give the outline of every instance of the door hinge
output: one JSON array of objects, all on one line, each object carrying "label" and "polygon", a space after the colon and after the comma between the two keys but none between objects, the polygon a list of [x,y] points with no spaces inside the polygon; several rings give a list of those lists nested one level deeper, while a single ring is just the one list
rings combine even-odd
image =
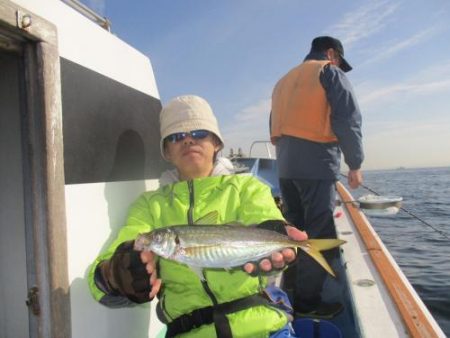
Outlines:
[{"label": "door hinge", "polygon": [[26,302],[26,304],[30,309],[34,315],[38,316],[40,313],[39,294],[39,290],[37,286],[32,286],[28,291],[28,296]]}]

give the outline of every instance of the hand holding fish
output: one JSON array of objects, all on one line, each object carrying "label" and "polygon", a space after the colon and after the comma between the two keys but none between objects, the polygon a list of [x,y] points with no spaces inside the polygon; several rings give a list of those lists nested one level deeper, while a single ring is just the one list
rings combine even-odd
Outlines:
[{"label": "hand holding fish", "polygon": [[[320,252],[339,246],[345,242],[338,239],[316,239],[308,240],[306,234],[293,227],[287,229],[288,235],[265,229],[249,226],[224,225],[177,225],[156,229],[148,233],[140,234],[135,241],[134,250],[152,252],[161,257],[188,265],[204,281],[203,269],[212,268],[230,270],[236,267],[242,266],[249,262],[254,262],[262,259],[263,270],[275,268],[282,268],[286,263],[295,260],[295,253],[291,248],[299,248],[315,259],[329,273],[334,276],[334,273]],[[273,255],[273,261],[264,262],[265,258]],[[150,264],[149,270],[154,271],[154,267]],[[252,266],[247,266],[250,272]]]},{"label": "hand holding fish", "polygon": [[[286,264],[292,263],[296,259],[296,254],[294,250],[290,248],[284,248],[283,250],[275,252],[268,258],[262,259],[259,263],[259,267],[260,271],[269,272],[274,269],[278,270],[284,268]],[[308,236],[307,236],[306,232],[301,231],[296,228],[292,226],[286,226],[285,228],[287,233],[290,238],[294,240],[301,241],[307,240]],[[247,263],[244,265],[244,269],[247,273],[252,274],[256,268],[254,263]]]},{"label": "hand holding fish", "polygon": [[149,251],[142,251],[140,254],[141,261],[145,264],[146,264],[146,269],[147,271],[150,276],[149,281],[151,288],[151,290],[149,294],[149,299],[151,300],[156,296],[159,291],[161,287],[161,282],[162,282],[160,278],[158,278],[158,273],[156,267],[156,256],[153,252]]}]

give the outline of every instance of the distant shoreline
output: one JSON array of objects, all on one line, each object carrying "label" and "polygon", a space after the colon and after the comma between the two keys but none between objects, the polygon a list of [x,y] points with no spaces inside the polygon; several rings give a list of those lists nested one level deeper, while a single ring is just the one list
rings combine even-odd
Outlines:
[{"label": "distant shoreline", "polygon": [[420,167],[399,167],[393,168],[373,169],[367,169],[363,168],[361,169],[365,172],[380,171],[401,171],[416,170],[420,170],[439,169],[449,169],[450,171],[450,165],[445,165],[447,166],[440,166]]}]

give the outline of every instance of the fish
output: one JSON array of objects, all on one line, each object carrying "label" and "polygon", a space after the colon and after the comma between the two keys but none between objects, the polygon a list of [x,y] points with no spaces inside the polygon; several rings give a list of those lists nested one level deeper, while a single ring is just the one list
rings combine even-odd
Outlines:
[{"label": "fish", "polygon": [[243,265],[248,262],[255,262],[285,248],[299,248],[316,260],[328,273],[335,277],[334,272],[320,252],[337,247],[346,242],[340,239],[310,239],[302,241],[296,241],[283,234],[270,230],[259,228],[255,226],[238,226],[234,224],[215,225],[175,225],[156,229],[150,232],[139,234],[135,241],[134,249],[138,251],[151,251],[161,257],[188,265],[194,271],[203,279],[203,268],[212,268],[229,270]]}]

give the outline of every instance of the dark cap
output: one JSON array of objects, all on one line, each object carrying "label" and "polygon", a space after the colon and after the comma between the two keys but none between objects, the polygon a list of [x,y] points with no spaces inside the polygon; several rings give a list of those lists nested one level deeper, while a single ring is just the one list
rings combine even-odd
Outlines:
[{"label": "dark cap", "polygon": [[342,43],[338,39],[328,36],[321,36],[313,39],[311,47],[311,52],[324,52],[330,48],[334,49],[339,55],[341,59],[340,67],[345,73],[353,69],[349,64],[344,58],[344,51]]}]

